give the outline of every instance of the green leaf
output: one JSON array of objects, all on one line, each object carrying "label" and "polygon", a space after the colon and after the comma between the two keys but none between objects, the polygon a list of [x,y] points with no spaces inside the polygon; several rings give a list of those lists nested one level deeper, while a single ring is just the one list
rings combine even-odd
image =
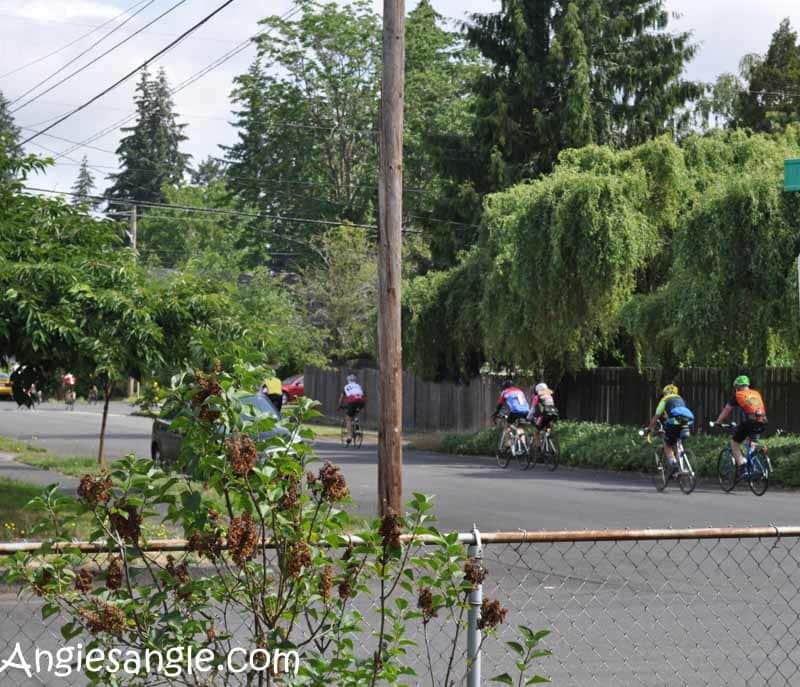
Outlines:
[{"label": "green leaf", "polygon": [[504,673],[500,675],[490,679],[491,682],[496,682],[507,685],[511,685],[513,687],[514,681],[512,677],[508,673]]}]

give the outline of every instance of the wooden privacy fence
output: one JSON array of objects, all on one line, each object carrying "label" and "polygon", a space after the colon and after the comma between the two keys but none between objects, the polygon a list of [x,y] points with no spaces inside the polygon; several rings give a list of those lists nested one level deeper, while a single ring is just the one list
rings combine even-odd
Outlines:
[{"label": "wooden privacy fence", "polygon": [[[563,418],[626,425],[644,425],[650,418],[660,397],[660,370],[650,369],[639,371],[633,368],[597,368],[571,376],[565,376],[555,388],[557,404]],[[486,427],[500,392],[501,377],[479,377],[466,384],[425,382],[410,373],[404,372],[403,430],[408,432],[445,431],[476,431]],[[680,371],[674,380],[695,415],[697,428],[707,425],[708,420],[713,420],[732,393],[730,374],[709,368],[689,368]],[[752,376],[753,385],[764,393],[771,429],[779,428],[800,433],[800,376],[790,369],[771,368],[760,376]],[[323,370],[309,366],[305,371],[305,394],[322,403],[322,410],[327,416],[336,417],[339,395],[351,370]],[[365,427],[376,428],[378,401],[378,373],[373,369],[354,370],[369,399],[362,420]],[[527,393],[533,380],[516,379]]]}]

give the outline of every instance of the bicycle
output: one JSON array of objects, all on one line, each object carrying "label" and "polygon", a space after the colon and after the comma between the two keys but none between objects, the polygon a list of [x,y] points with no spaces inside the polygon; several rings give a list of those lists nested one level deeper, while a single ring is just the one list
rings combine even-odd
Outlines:
[{"label": "bicycle", "polygon": [[[664,436],[665,432],[662,423],[657,423],[656,432],[661,440],[661,444],[656,450],[654,455],[655,463],[654,484],[658,492],[663,492],[671,479],[676,479],[682,492],[687,495],[691,494],[696,487],[697,477],[692,464],[693,460],[693,455],[690,450],[685,448],[683,441],[680,437],[672,449],[677,459],[677,470],[673,471],[670,467],[665,451]],[[639,432],[639,436],[649,436],[649,427]]]},{"label": "bicycle", "polygon": [[[507,468],[512,458],[516,458],[520,468],[526,470],[535,466],[535,460],[531,459],[530,443],[528,434],[520,419],[516,419],[513,423],[509,423],[507,415],[500,415],[494,416],[495,424],[502,423],[503,427],[495,454],[499,467]],[[507,431],[511,431],[511,439],[510,444],[506,446]]]},{"label": "bicycle", "polygon": [[76,399],[76,394],[74,390],[67,390],[65,393],[65,404],[67,410],[74,410],[74,407]]},{"label": "bicycle", "polygon": [[558,466],[560,453],[557,436],[555,432],[555,419],[547,419],[544,420],[543,426],[539,431],[539,447],[531,453],[535,454],[533,458],[534,465],[536,461],[536,454],[540,457],[542,464],[546,466],[549,471],[554,471]]},{"label": "bicycle", "polygon": [[341,429],[341,440],[343,446],[351,445],[357,448],[361,448],[363,441],[363,431],[360,426],[360,411],[356,411],[351,420],[351,428],[349,434],[347,427],[347,419],[346,415],[342,420]]},{"label": "bicycle", "polygon": [[[757,438],[748,436],[743,454],[746,460],[746,470],[743,476],[739,476],[739,467],[734,458],[732,448],[728,445],[720,451],[717,464],[717,473],[720,486],[724,492],[728,493],[732,491],[740,480],[747,479],[751,492],[757,496],[763,496],[769,488],[769,478],[772,471],[771,462],[765,446],[761,446]],[[731,423],[717,424],[711,421],[708,425],[712,428],[717,427],[727,430],[735,428],[737,424]]]}]

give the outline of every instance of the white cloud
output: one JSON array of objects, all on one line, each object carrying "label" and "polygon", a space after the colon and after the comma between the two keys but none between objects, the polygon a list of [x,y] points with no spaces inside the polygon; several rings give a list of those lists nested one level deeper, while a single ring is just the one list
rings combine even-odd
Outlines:
[{"label": "white cloud", "polygon": [[32,2],[19,4],[15,2],[2,10],[17,17],[43,22],[66,21],[79,18],[109,19],[119,14],[120,10],[109,3],[98,2],[94,0],[67,0],[54,2],[53,0],[35,0]]}]

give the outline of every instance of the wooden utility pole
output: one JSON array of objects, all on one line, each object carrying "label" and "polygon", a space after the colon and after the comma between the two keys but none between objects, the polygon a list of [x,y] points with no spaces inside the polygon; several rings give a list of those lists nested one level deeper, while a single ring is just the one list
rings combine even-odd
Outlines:
[{"label": "wooden utility pole", "polygon": [[379,448],[378,501],[381,515],[390,509],[399,515],[402,511],[402,377],[401,314],[401,250],[402,244],[403,134],[405,37],[405,0],[383,0],[383,68],[381,95],[380,168],[379,197],[379,327],[378,336],[380,413],[379,418]]},{"label": "wooden utility pole", "polygon": [[[138,229],[137,222],[137,206],[132,203],[129,218],[129,230],[131,241],[131,246],[135,253],[137,250],[137,233]],[[138,382],[132,377],[130,376],[128,386],[128,397],[130,398],[136,396],[138,397]]]}]

